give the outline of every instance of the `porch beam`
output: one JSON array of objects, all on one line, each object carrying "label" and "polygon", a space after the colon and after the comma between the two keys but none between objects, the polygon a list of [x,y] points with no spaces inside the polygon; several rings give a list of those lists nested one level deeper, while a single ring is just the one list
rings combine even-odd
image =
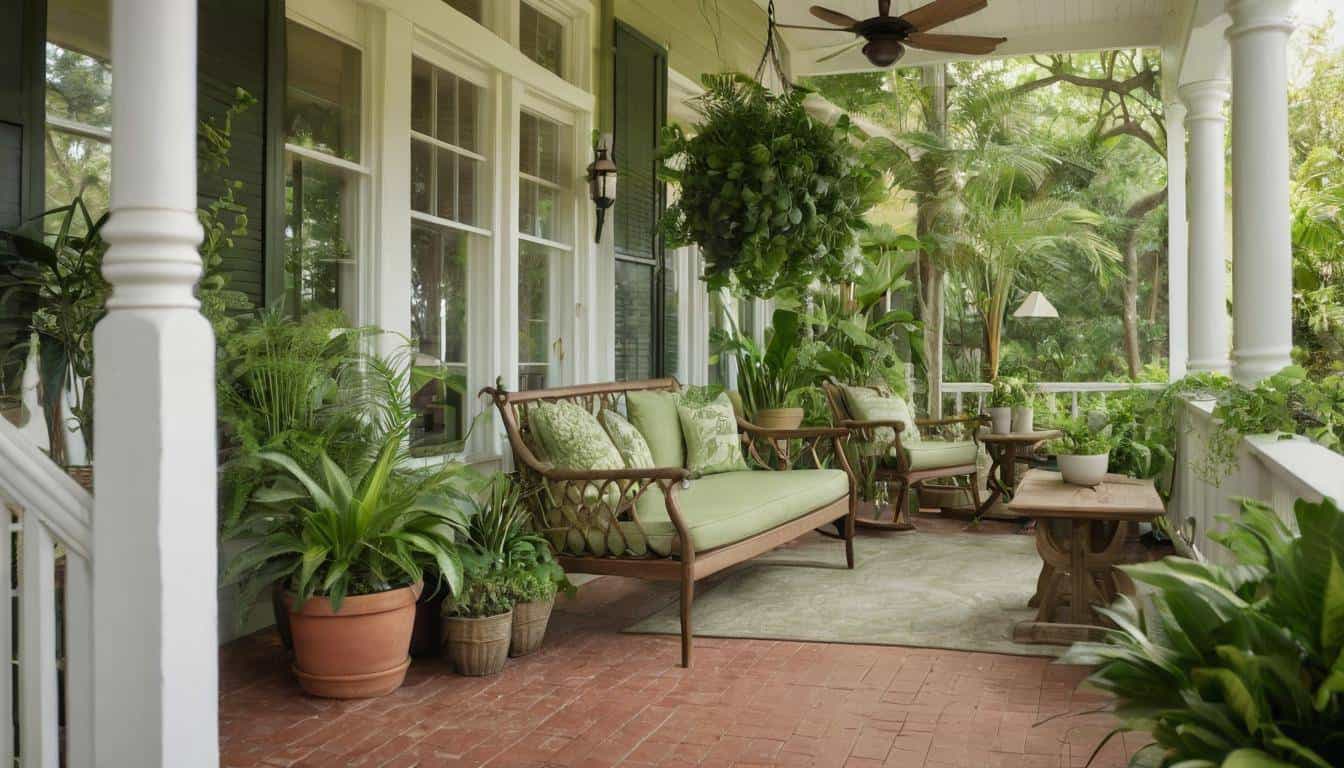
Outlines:
[{"label": "porch beam", "polygon": [[1291,18],[1293,0],[1233,0],[1228,7],[1232,22],[1226,34],[1231,50],[1232,74],[1233,278],[1233,376],[1240,382],[1251,385],[1290,364],[1292,345],[1291,303],[1292,267],[1289,188],[1290,172],[1287,91],[1287,43],[1293,29]]},{"label": "porch beam", "polygon": [[102,271],[112,287],[105,318],[97,325],[94,341],[98,403],[95,434],[95,510],[93,518],[94,691],[94,746],[99,766],[218,766],[215,421],[214,338],[193,291],[203,269],[197,250],[203,234],[196,216],[196,147],[197,3],[178,0],[113,0],[111,11],[111,43],[114,62],[111,216],[102,233],[109,245]]},{"label": "porch beam", "polygon": [[1187,295],[1189,371],[1229,372],[1225,225],[1226,184],[1224,107],[1230,93],[1228,81],[1215,79],[1183,84],[1178,91],[1187,111],[1185,122],[1189,137],[1187,206],[1189,255]]}]

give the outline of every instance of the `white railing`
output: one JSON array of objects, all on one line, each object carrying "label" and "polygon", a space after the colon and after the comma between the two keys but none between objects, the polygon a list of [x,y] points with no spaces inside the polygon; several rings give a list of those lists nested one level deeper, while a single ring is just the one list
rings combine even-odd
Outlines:
[{"label": "white railing", "polygon": [[[1158,383],[1106,382],[1044,382],[1033,385],[1045,396],[1044,411],[1050,413],[1058,413],[1060,397],[1066,398],[1069,404],[1069,414],[1074,417],[1079,416],[1091,397],[1104,404],[1108,393],[1123,392],[1134,388],[1157,391],[1163,389],[1167,385]],[[992,389],[990,384],[975,382],[942,382],[941,389],[945,413],[949,398],[953,406],[951,413],[958,414],[966,412],[969,403],[974,403],[975,413],[984,413],[987,406],[987,401]]]},{"label": "white railing", "polygon": [[1240,499],[1247,498],[1268,502],[1281,518],[1295,528],[1291,507],[1298,497],[1317,502],[1325,496],[1344,501],[1344,457],[1304,437],[1264,435],[1247,436],[1240,441],[1234,463],[1229,466],[1210,466],[1206,445],[1216,426],[1212,401],[1184,400],[1177,407],[1182,410],[1177,416],[1177,465],[1174,488],[1168,511],[1172,522],[1192,532],[1195,546],[1211,561],[1223,563],[1228,561],[1227,551],[1209,539],[1209,533],[1224,528],[1218,517],[1236,517],[1240,512]]},{"label": "white railing", "polygon": [[[13,598],[0,600],[0,640],[11,663],[0,664],[0,761],[25,768],[65,765],[77,768],[93,765],[92,602],[92,497],[10,424],[0,417],[0,503],[6,511],[7,531],[0,538],[0,567],[13,596],[17,596],[18,615],[13,614]],[[18,648],[10,648],[14,620],[18,621]],[[16,673],[18,712],[11,712]],[[63,570],[63,595],[58,594],[57,574]],[[61,726],[60,696],[64,696],[64,730]]]}]

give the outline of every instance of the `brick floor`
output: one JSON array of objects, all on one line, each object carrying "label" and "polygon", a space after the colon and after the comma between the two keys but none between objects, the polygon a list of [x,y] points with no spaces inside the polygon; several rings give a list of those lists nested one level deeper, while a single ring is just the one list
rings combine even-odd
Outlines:
[{"label": "brick floor", "polygon": [[[608,577],[584,584],[578,597],[558,605],[541,654],[511,662],[500,676],[476,679],[455,675],[442,659],[416,659],[402,689],[382,699],[346,702],[310,698],[299,692],[275,633],[264,630],[221,649],[221,747],[224,766],[551,767],[599,767],[894,766],[898,768],[1072,768],[1084,765],[1113,722],[1107,714],[1086,714],[1106,702],[1101,695],[1078,688],[1086,669],[1054,664],[1043,658],[913,648],[697,638],[694,668],[680,669],[677,638],[620,634],[619,629],[675,600],[674,587]],[[1097,754],[1092,766],[1121,766],[1145,740],[1115,737]],[[944,521],[924,520],[926,533],[957,527]],[[1008,527],[988,525],[980,531],[1001,536]]]}]

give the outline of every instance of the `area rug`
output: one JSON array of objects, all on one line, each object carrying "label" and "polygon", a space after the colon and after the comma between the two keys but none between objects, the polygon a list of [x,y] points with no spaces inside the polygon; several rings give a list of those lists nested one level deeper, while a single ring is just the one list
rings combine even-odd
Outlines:
[{"label": "area rug", "polygon": [[[1011,639],[1013,625],[1035,615],[1026,604],[1033,594],[1041,563],[1031,536],[958,533],[860,533],[856,540],[856,569],[845,570],[843,547],[838,542],[815,536],[791,547],[775,551],[713,580],[695,597],[693,621],[695,634],[703,636],[906,646],[1044,656],[1060,655],[1062,647],[1018,644]],[[679,634],[679,607],[676,602],[625,630],[632,633]]]}]

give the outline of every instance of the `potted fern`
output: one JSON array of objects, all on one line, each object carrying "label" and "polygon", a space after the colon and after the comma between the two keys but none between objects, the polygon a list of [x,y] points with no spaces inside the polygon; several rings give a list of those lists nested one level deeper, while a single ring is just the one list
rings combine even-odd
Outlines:
[{"label": "potted fern", "polygon": [[253,542],[231,562],[222,581],[242,586],[239,609],[244,616],[256,596],[278,580],[287,587],[284,597],[295,654],[294,669],[303,689],[313,695],[336,698],[360,698],[384,695],[400,687],[410,662],[408,653],[416,604],[426,566],[431,563],[454,592],[462,587],[462,567],[456,541],[466,529],[466,517],[448,480],[461,468],[449,466],[427,473],[398,470],[405,430],[389,431],[372,463],[349,471],[322,452],[315,477],[288,454],[269,450],[258,457],[281,470],[280,477],[251,495],[257,510],[247,518],[243,530]]}]

